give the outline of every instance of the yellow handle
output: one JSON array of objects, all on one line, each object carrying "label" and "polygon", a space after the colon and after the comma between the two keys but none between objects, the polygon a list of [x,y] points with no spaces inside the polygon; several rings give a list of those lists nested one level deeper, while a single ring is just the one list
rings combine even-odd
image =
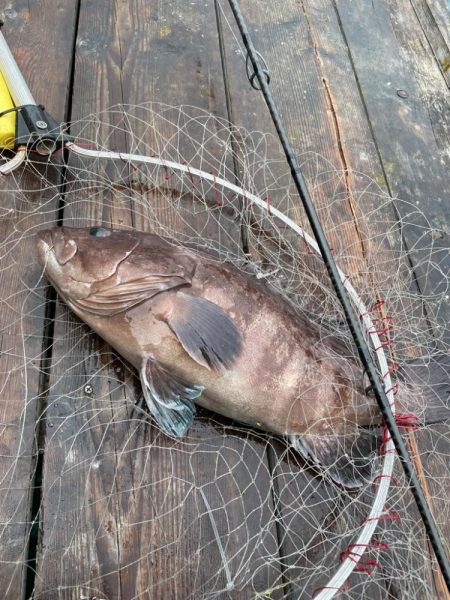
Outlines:
[{"label": "yellow handle", "polygon": [[[15,127],[16,117],[15,112],[12,112],[0,117],[0,148],[4,148],[13,149],[15,141]],[[0,72],[0,113],[15,107],[10,95],[9,91],[2,74]]]}]

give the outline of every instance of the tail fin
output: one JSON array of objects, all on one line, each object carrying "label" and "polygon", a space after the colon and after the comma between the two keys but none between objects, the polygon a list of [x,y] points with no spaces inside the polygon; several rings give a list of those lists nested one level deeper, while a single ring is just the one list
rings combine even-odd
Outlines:
[{"label": "tail fin", "polygon": [[403,381],[403,393],[399,395],[399,404],[404,405],[404,409],[413,412],[428,425],[450,419],[450,354],[439,353],[427,357],[410,359],[401,365],[399,372],[399,379]]},{"label": "tail fin", "polygon": [[[380,442],[380,431],[378,426],[365,429],[355,427],[354,431],[343,432],[329,430],[328,434],[306,434],[289,436],[292,446],[306,459],[322,467],[324,471],[333,481],[350,489],[358,488],[371,478],[371,472]],[[425,358],[415,358],[403,363],[398,371],[399,391],[396,400],[397,412],[412,412],[418,416],[419,420],[428,425],[450,419],[450,356],[441,353]]]},{"label": "tail fin", "polygon": [[291,435],[289,439],[294,449],[298,451],[304,458],[322,467],[324,471],[332,480],[348,489],[358,488],[371,479],[374,462],[379,444],[379,429],[362,429],[357,428],[352,432],[344,435],[330,431],[329,435],[315,434]]}]

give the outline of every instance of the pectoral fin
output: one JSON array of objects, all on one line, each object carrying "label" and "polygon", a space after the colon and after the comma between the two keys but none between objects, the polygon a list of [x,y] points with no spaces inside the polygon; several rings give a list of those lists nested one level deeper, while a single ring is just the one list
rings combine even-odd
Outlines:
[{"label": "pectoral fin", "polygon": [[178,287],[189,284],[189,282],[182,275],[168,275],[152,274],[144,277],[126,282],[119,282],[112,279],[110,286],[93,292],[88,297],[75,302],[79,307],[99,316],[110,316],[126,310],[162,292]]},{"label": "pectoral fin", "polygon": [[188,385],[178,377],[170,373],[155,360],[148,358],[144,363],[140,372],[142,388],[145,400],[152,415],[164,433],[177,437],[183,437],[192,424],[196,410],[193,400],[200,396],[204,388],[199,385]]},{"label": "pectoral fin", "polygon": [[379,432],[375,430],[356,429],[355,431],[344,435],[330,431],[330,435],[323,435],[307,434],[289,437],[294,448],[306,459],[311,460],[322,467],[330,478],[337,483],[349,489],[361,487],[364,483],[370,479],[374,456],[379,444]]},{"label": "pectoral fin", "polygon": [[172,300],[170,309],[163,315],[163,319],[169,326],[187,353],[197,362],[206,368],[218,370],[223,367],[230,367],[241,351],[242,345],[242,337],[234,322],[221,307],[205,299],[178,292]]}]

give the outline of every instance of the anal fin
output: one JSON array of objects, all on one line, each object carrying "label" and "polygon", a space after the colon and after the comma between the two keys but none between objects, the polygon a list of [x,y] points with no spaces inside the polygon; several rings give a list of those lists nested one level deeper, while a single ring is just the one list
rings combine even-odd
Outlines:
[{"label": "anal fin", "polygon": [[201,395],[204,388],[199,385],[189,385],[180,378],[170,373],[155,360],[147,357],[142,367],[140,374],[143,394],[150,412],[164,433],[177,437],[183,437],[193,422],[196,410],[194,400]]},{"label": "anal fin", "polygon": [[345,434],[334,433],[330,431],[329,435],[317,434],[290,435],[289,439],[292,445],[305,459],[310,460],[324,469],[325,473],[335,482],[349,489],[358,488],[371,479],[374,455],[379,445],[379,431],[375,429],[356,429],[353,433]]}]

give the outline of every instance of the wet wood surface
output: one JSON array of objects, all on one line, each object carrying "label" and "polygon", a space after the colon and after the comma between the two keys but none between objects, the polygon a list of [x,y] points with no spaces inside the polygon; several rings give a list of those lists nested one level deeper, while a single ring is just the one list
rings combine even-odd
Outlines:
[{"label": "wet wood surface", "polygon": [[[9,599],[34,597],[44,600],[119,599],[256,598],[310,598],[330,574],[313,570],[317,563],[337,567],[339,555],[352,540],[338,488],[323,483],[285,454],[283,445],[245,429],[239,433],[226,421],[202,412],[187,440],[170,440],[133,408],[140,394],[135,372],[61,304],[39,278],[40,269],[33,260],[33,231],[57,219],[58,199],[41,197],[38,178],[29,173],[26,186],[35,191],[23,199],[8,194],[8,179],[1,182],[4,191],[0,227],[5,254],[1,260],[2,313],[0,371],[2,375],[0,485],[0,596]],[[356,287],[370,288],[375,303],[403,272],[389,270],[389,256],[400,248],[408,248],[413,291],[426,299],[446,286],[449,273],[449,32],[450,15],[445,1],[377,0],[369,4],[345,0],[287,0],[275,2],[240,1],[257,49],[265,56],[271,75],[271,88],[313,194],[330,231],[330,242]],[[137,105],[151,100],[169,104],[196,106],[251,130],[273,131],[261,95],[248,85],[242,48],[226,1],[86,0],[71,3],[13,0],[3,11],[5,35],[34,94],[58,120],[76,120],[119,103]],[[446,532],[448,523],[448,425],[439,424],[415,435],[412,445],[430,483],[431,507]],[[126,204],[107,191],[101,201],[87,187],[83,201],[58,212],[65,225],[99,224],[147,228],[148,219],[132,186]],[[415,568],[415,559],[398,552],[384,555],[380,575],[360,588],[361,574],[350,581],[350,598],[396,599],[417,596],[407,577],[395,578],[404,567]],[[218,235],[200,212],[186,225],[174,211],[169,224],[182,235],[188,227]],[[445,598],[430,565],[423,574],[422,596]],[[437,343],[448,340],[449,305],[440,305],[440,329],[433,331]],[[130,139],[117,129],[109,141],[113,148],[130,149]],[[410,219],[413,206],[420,206],[432,231],[423,236],[423,221]],[[240,244],[239,223],[225,223],[233,248]],[[367,282],[368,266],[375,257],[387,268]],[[106,115],[105,128],[120,127],[123,116],[117,111]],[[414,355],[414,339],[397,340],[403,356]],[[404,499],[405,523],[418,519],[408,495]],[[26,213],[26,202],[45,202],[45,211]],[[135,177],[127,165],[113,167],[127,180]],[[159,211],[157,194],[144,190],[145,199]],[[328,167],[325,179],[318,180],[318,158]],[[388,535],[403,535],[401,523],[389,525]],[[266,150],[269,158],[280,153],[274,139]],[[369,231],[362,216],[378,211]],[[433,243],[433,268],[422,259]],[[426,311],[416,318],[426,332]],[[401,230],[391,226],[404,218],[409,223]],[[149,135],[143,123],[135,135]],[[179,151],[189,161],[190,147]],[[380,197],[389,198],[379,210]]]},{"label": "wet wood surface", "polygon": [[[11,178],[1,178],[0,234],[2,243],[0,282],[2,290],[0,340],[1,420],[0,485],[0,517],[2,541],[0,548],[0,596],[8,600],[25,597],[28,578],[34,567],[33,561],[29,562],[30,550],[36,546],[38,529],[33,512],[33,501],[39,482],[38,474],[40,423],[45,404],[45,370],[47,366],[46,288],[40,277],[40,269],[33,259],[34,248],[33,233],[41,225],[43,216],[51,223],[56,216],[56,199],[40,192],[40,181],[36,174],[22,172],[17,174],[23,188],[30,190],[30,194],[16,195],[16,182]],[[31,10],[28,1],[12,2],[2,15],[7,24],[9,43],[34,93],[56,118],[64,120],[69,86],[71,57],[76,15],[75,7],[51,1]],[[42,34],[49,27],[52,32],[52,45],[43,42]],[[42,203],[42,214],[34,213],[33,206]]]}]

